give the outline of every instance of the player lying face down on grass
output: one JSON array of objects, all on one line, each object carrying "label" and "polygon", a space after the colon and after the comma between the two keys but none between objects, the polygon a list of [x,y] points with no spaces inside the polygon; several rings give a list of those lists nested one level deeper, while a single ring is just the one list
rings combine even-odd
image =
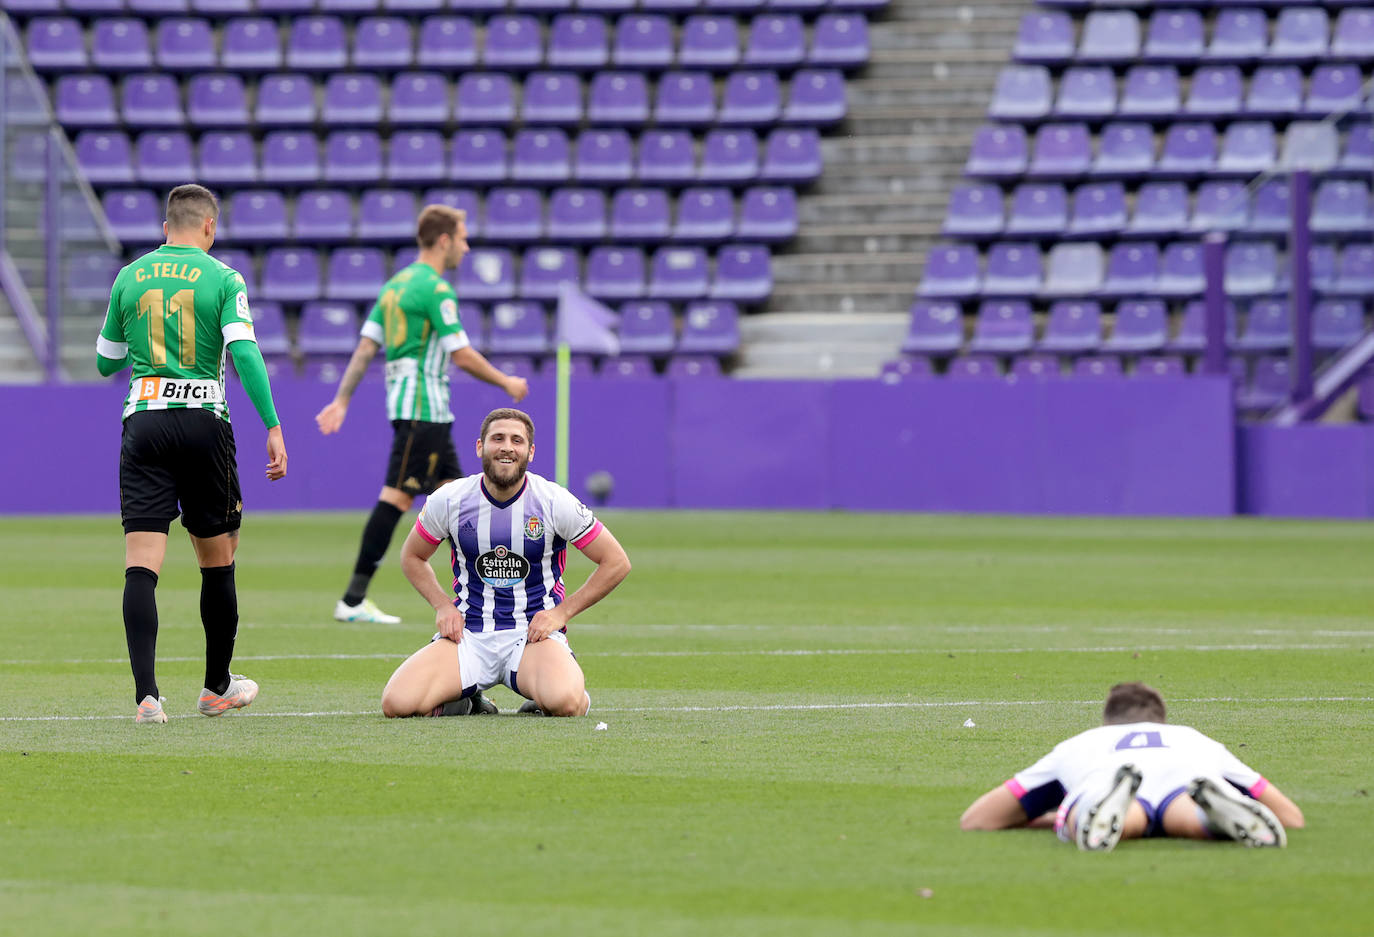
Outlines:
[{"label": "player lying face down on grass", "polygon": [[1061,840],[1076,843],[1081,850],[1112,850],[1121,838],[1168,837],[1235,840],[1250,846],[1286,846],[1286,829],[1304,826],[1302,811],[1274,785],[1234,756],[1224,745],[1189,727],[1165,724],[1165,704],[1159,692],[1142,683],[1121,683],[1111,688],[1104,708],[1103,725],[1069,738],[1028,768],[979,797],[964,813],[959,823],[963,830],[996,830],[1027,827],[1053,828]]},{"label": "player lying face down on grass", "polygon": [[[401,664],[384,689],[381,708],[388,717],[495,712],[480,692],[501,682],[532,702],[521,709],[563,716],[585,716],[591,704],[582,672],[569,647],[565,629],[572,618],[610,593],[630,573],[630,559],[610,531],[570,491],[526,469],[534,454],[534,425],[523,411],[503,407],[488,413],[475,446],[483,472],[441,486],[428,500],[401,551],[404,575],[435,611],[436,637]],[[582,587],[565,596],[562,576],[570,543],[597,565]],[[440,586],[428,560],[444,540],[449,542],[453,575],[452,593]]]}]

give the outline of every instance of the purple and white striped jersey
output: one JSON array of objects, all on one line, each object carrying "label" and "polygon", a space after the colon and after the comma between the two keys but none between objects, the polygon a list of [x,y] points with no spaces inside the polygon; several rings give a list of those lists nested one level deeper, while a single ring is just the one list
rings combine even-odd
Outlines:
[{"label": "purple and white striped jersey", "polygon": [[434,545],[448,539],[451,549],[455,605],[464,616],[466,629],[475,633],[528,628],[529,621],[539,610],[552,608],[562,602],[564,594],[562,579],[568,542],[583,550],[604,529],[602,524],[568,489],[528,471],[520,491],[508,501],[495,501],[487,492],[480,473],[447,483],[430,495],[414,527],[426,541]]}]

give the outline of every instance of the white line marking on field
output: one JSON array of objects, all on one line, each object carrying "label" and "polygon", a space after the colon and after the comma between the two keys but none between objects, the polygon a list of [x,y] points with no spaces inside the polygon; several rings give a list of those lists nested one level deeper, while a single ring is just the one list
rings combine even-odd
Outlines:
[{"label": "white line marking on field", "polygon": [[[749,704],[712,706],[596,707],[596,713],[704,713],[873,710],[880,709],[929,709],[995,707],[1032,707],[1062,705],[1077,706],[1100,706],[1102,701],[1096,700],[972,700],[950,701],[880,701],[847,703]],[[1170,703],[1227,703],[1264,704],[1374,702],[1374,697],[1333,696],[1329,697],[1279,697],[1257,698],[1229,697],[1173,698]],[[381,716],[380,710],[350,711],[250,712],[234,714],[234,718],[299,718]],[[76,715],[10,716],[0,717],[0,722],[66,722],[132,720],[128,714],[118,715]],[[196,714],[169,714],[169,719],[186,719],[205,718]]]}]

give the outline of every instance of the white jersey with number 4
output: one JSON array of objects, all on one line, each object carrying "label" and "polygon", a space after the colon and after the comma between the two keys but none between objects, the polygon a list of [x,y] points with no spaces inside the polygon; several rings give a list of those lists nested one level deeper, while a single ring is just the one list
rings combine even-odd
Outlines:
[{"label": "white jersey with number 4", "polygon": [[445,484],[428,498],[414,529],[433,546],[447,539],[451,547],[455,605],[463,615],[467,631],[486,632],[528,628],[530,619],[540,610],[556,607],[564,598],[563,576],[568,543],[582,550],[599,535],[604,526],[569,490],[536,474],[527,472],[522,487],[510,500],[496,501],[487,491],[482,475],[474,475]]},{"label": "white jersey with number 4", "polygon": [[1156,807],[1196,778],[1204,776],[1228,782],[1256,798],[1268,784],[1261,775],[1236,758],[1224,745],[1188,726],[1145,722],[1095,727],[1062,742],[1032,766],[1014,775],[1006,784],[1032,818],[1063,805],[1070,805],[1081,792],[1107,784],[1121,765],[1130,763],[1142,770],[1143,780],[1136,797]]}]

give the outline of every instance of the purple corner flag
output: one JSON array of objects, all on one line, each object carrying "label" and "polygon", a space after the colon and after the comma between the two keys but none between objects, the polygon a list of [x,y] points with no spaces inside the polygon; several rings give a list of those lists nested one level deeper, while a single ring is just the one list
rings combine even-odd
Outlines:
[{"label": "purple corner flag", "polygon": [[619,351],[619,342],[614,330],[619,317],[605,305],[587,295],[570,281],[564,281],[559,288],[555,344],[567,344],[571,352],[610,355],[617,355]]}]

